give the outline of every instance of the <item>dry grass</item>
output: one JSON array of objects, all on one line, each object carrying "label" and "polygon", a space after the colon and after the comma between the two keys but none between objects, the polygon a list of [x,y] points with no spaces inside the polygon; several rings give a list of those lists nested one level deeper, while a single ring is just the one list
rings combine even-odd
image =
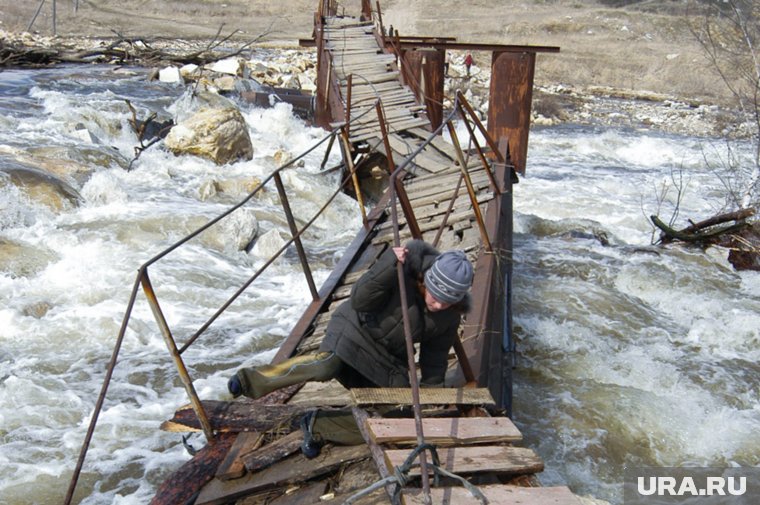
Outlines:
[{"label": "dry grass", "polygon": [[[606,0],[569,2],[557,0],[475,0],[457,3],[446,0],[381,0],[385,25],[392,25],[403,35],[452,35],[464,42],[561,46],[560,54],[539,54],[535,82],[543,85],[562,83],[581,89],[588,86],[609,86],[632,91],[650,91],[690,100],[725,101],[729,98],[724,84],[711,71],[686,25],[682,2]],[[116,32],[129,36],[184,38],[212,38],[224,23],[224,34],[240,29],[239,41],[268,31],[268,39],[277,44],[297,44],[297,39],[311,36],[313,12],[318,0],[85,0],[81,0],[78,15],[74,15],[70,2],[58,2],[58,34],[110,37]],[[37,1],[0,0],[1,28],[16,31],[25,29],[38,5]],[[48,1],[34,27],[49,34],[52,20]],[[358,12],[360,0],[345,0],[339,3],[349,12]]]}]

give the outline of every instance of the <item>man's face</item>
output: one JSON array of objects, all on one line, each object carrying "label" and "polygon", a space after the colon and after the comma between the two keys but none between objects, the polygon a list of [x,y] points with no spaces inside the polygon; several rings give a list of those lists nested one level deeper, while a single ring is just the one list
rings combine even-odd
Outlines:
[{"label": "man's face", "polygon": [[451,307],[452,303],[444,303],[437,300],[430,292],[426,290],[425,295],[425,301],[427,309],[431,312],[435,312],[447,309],[447,308]]}]

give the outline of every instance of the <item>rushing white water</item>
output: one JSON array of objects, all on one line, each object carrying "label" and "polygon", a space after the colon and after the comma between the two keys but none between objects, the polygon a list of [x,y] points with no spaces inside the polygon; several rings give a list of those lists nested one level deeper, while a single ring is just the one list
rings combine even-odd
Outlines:
[{"label": "rushing white water", "polygon": [[[699,219],[710,215],[721,187],[713,174],[703,169],[699,141],[640,132],[598,131],[567,127],[537,130],[532,133],[527,176],[515,187],[515,318],[519,352],[515,391],[515,417],[527,441],[546,460],[545,484],[568,483],[574,491],[621,503],[622,468],[626,465],[757,465],[759,451],[758,356],[760,293],[757,273],[734,273],[722,252],[648,248],[651,232],[646,215],[670,211],[656,208],[658,188],[671,181],[674,167],[683,167],[690,187],[681,204],[681,215]],[[242,106],[254,145],[254,160],[220,167],[194,157],[175,157],[156,145],[143,153],[130,172],[125,171],[137,142],[128,126],[127,98],[141,111],[167,111],[184,90],[145,81],[144,71],[117,73],[111,69],[82,67],[40,71],[0,72],[0,166],[6,174],[24,168],[67,169],[62,178],[79,195],[77,199],[39,197],[43,183],[21,185],[3,174],[0,184],[0,504],[61,503],[105,373],[139,265],[247,194],[254,178],[263,178],[278,166],[273,158],[279,149],[296,156],[325,135],[296,118],[286,104],[263,110]],[[176,435],[157,430],[187,399],[146,301],[139,296],[80,481],[75,503],[146,504],[163,478],[189,458]],[[201,399],[227,398],[225,380],[236,367],[267,361],[297,319],[310,296],[295,254],[290,253],[262,277],[183,355]],[[237,249],[237,231],[255,216],[261,233],[287,228],[272,190],[253,200],[235,224],[203,236],[150,268],[152,282],[175,337],[182,344],[262,263],[264,258]],[[318,286],[361,224],[355,202],[341,195],[336,207],[305,238]],[[320,174],[323,147],[306,157],[304,165],[284,172],[295,214],[306,220],[337,187],[335,174]],[[88,143],[75,137],[78,123],[100,141]],[[592,235],[605,232],[611,244],[603,247]],[[189,441],[200,447],[202,436]]]},{"label": "rushing white water", "polygon": [[[648,216],[655,213],[667,221],[677,202],[674,180],[687,182],[680,204],[680,215],[697,221],[713,215],[724,191],[714,172],[704,168],[703,153],[720,153],[708,141],[638,132],[592,131],[570,127],[539,130],[532,133],[528,173],[515,188],[515,262],[514,311],[519,354],[515,391],[515,419],[526,434],[526,443],[536,448],[548,464],[543,483],[568,483],[575,492],[622,503],[623,468],[650,466],[757,466],[760,462],[760,401],[757,394],[760,383],[760,275],[756,272],[736,273],[726,259],[726,251],[710,250],[705,253],[676,247],[649,249],[652,231]],[[662,206],[657,203],[663,185],[671,188]],[[611,244],[605,247],[593,235],[605,233]]]},{"label": "rushing white water", "polygon": [[[78,206],[66,200],[60,209],[49,209],[50,195],[34,198],[37,185],[17,186],[4,177],[0,192],[3,216],[0,231],[2,259],[0,325],[0,504],[61,503],[91,415],[140,264],[241,199],[276,167],[278,151],[297,156],[326,135],[322,130],[306,126],[285,103],[266,110],[242,106],[255,150],[253,160],[220,167],[192,156],[176,157],[156,145],[143,153],[130,172],[125,170],[137,141],[128,126],[127,98],[146,116],[148,109],[165,112],[184,90],[146,81],[144,71],[122,74],[88,68],[32,72],[11,71],[0,74],[4,117],[0,137],[3,169],[40,165],[77,165],[64,177],[81,196]],[[85,503],[147,503],[162,479],[189,457],[176,436],[157,430],[187,398],[144,296],[139,296],[76,494]],[[264,194],[254,199],[233,225],[208,233],[151,267],[149,272],[162,309],[180,346],[268,259],[238,249],[240,223],[258,222],[259,235],[288,229],[272,184]],[[201,398],[226,398],[226,379],[239,365],[265,362],[288,332],[311,297],[296,256],[288,251],[183,355]],[[321,284],[362,222],[355,201],[341,194],[337,201],[304,237],[317,287]],[[325,144],[283,175],[291,205],[301,224],[315,213],[337,188],[336,174],[319,174]],[[102,142],[94,145],[75,139],[73,131],[79,123]],[[338,161],[336,149],[328,166]]]}]

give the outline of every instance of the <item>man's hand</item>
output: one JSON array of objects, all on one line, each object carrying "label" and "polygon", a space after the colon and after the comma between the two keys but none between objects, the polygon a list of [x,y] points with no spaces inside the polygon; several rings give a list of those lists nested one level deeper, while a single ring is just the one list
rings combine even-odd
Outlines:
[{"label": "man's hand", "polygon": [[396,256],[399,263],[403,264],[406,258],[408,251],[409,250],[404,247],[392,247],[393,251]]}]

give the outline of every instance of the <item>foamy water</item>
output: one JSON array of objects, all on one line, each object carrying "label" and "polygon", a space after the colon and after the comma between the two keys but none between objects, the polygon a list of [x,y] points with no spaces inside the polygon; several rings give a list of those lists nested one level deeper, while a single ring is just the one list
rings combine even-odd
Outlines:
[{"label": "foamy water", "polygon": [[[515,418],[530,445],[546,460],[545,484],[568,483],[574,491],[621,503],[622,468],[626,465],[758,465],[760,416],[758,404],[759,275],[733,272],[723,252],[649,248],[651,212],[668,217],[675,195],[668,193],[658,211],[656,194],[679,166],[688,174],[690,190],[681,204],[681,215],[699,219],[711,215],[720,188],[713,174],[701,168],[702,146],[696,140],[643,133],[554,128],[532,133],[527,176],[515,187],[515,319],[519,353],[515,394]],[[123,100],[128,99],[140,110],[170,111],[183,89],[144,81],[145,72],[122,73],[90,68],[0,72],[0,164],[70,167],[65,178],[79,195],[78,205],[65,200],[57,210],[39,203],[13,184],[0,184],[0,486],[0,504],[60,503],[65,494],[140,264],[242,198],[254,178],[262,179],[277,167],[278,150],[297,156],[325,135],[296,118],[285,104],[269,109],[242,108],[254,146],[254,160],[221,167],[193,157],[176,157],[156,146],[143,153],[130,172],[125,171],[136,143],[127,123],[131,115]],[[157,429],[187,399],[144,296],[139,296],[80,481],[75,503],[146,504],[162,480],[189,458],[178,436]],[[260,234],[288,228],[270,190],[213,233],[203,236],[150,268],[151,280],[176,339],[182,344],[264,262],[263,257],[239,249],[239,231],[257,225]],[[311,298],[295,254],[289,254],[242,296],[183,356],[201,399],[227,399],[225,382],[234,368],[268,361]],[[361,224],[355,201],[345,197],[304,238],[319,286]],[[319,174],[324,149],[317,149],[301,166],[284,172],[295,214],[305,219],[321,206],[337,185],[336,174]],[[74,136],[79,124],[100,140],[89,144]],[[604,232],[612,245],[604,247],[593,237]],[[204,438],[195,434],[189,443],[200,448]]]},{"label": "foamy water", "polygon": [[[548,464],[541,481],[548,484],[569,484],[574,491],[622,504],[622,483],[624,467],[659,466],[757,466],[760,462],[760,404],[758,400],[760,344],[760,274],[753,272],[736,273],[726,259],[727,251],[715,249],[703,252],[676,247],[650,248],[652,229],[647,216],[657,214],[667,222],[677,201],[674,181],[685,181],[679,214],[697,221],[714,215],[717,195],[723,192],[713,172],[704,168],[702,157],[711,144],[695,139],[630,132],[553,128],[532,133],[527,176],[515,187],[515,320],[519,354],[515,394],[515,419],[526,435],[526,443],[536,448]],[[605,234],[611,243],[604,247],[593,235]],[[665,186],[671,187],[664,198],[658,198]]]}]

